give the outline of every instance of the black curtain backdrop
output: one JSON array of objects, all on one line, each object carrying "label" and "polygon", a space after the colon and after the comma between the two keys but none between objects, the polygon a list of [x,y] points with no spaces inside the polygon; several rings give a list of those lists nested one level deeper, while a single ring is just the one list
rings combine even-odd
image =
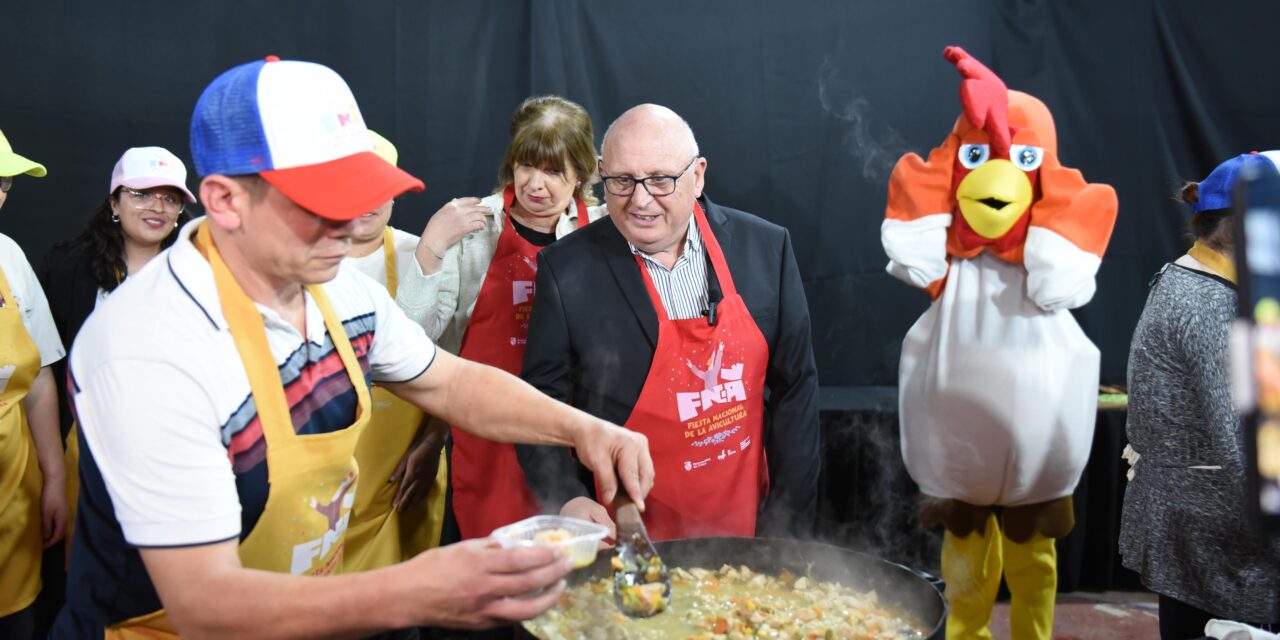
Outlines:
[{"label": "black curtain backdrop", "polygon": [[592,0],[392,1],[281,0],[204,3],[54,1],[4,4],[0,45],[0,126],[19,152],[48,165],[47,179],[19,178],[0,217],[0,230],[16,239],[36,264],[54,242],[73,235],[106,192],[113,162],[129,146],[161,145],[189,161],[187,127],[198,93],[216,74],[234,65],[270,54],[328,64],[348,79],[369,125],[398,144],[403,168],[426,180],[428,191],[400,201],[392,224],[416,233],[442,203],[455,196],[488,194],[494,186],[511,112],[527,95],[553,93],[581,102],[593,115],[598,139],[612,119],[642,101],[668,105],[689,120],[709,161],[707,192],[721,203],[755,212],[790,229],[808,293],[822,383],[827,386],[894,385],[901,339],[928,299],[887,276],[879,236],[889,171],[902,152],[926,152],[941,141],[959,112],[957,73],[940,56],[944,45],[961,44],[1017,88],[1041,97],[1055,114],[1063,163],[1081,169],[1088,180],[1116,186],[1122,208],[1099,278],[1098,295],[1076,316],[1103,353],[1103,383],[1124,382],[1128,345],[1152,272],[1189,246],[1183,230],[1189,213],[1169,197],[1182,178],[1200,179],[1225,157],[1250,150],[1280,147],[1280,83],[1276,83],[1280,3],[1216,2],[994,0],[951,3],[917,0],[891,2],[722,0],[623,2]]}]

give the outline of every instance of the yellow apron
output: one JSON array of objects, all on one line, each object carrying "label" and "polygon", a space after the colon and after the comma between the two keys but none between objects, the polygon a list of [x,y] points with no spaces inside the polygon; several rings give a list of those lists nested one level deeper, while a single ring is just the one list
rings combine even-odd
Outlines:
[{"label": "yellow apron", "polygon": [[[325,325],[356,392],[359,406],[355,423],[346,429],[320,434],[299,435],[294,431],[288,401],[266,338],[265,328],[259,310],[234,280],[209,237],[206,224],[197,231],[196,244],[210,261],[223,311],[246,372],[266,442],[270,489],[266,505],[254,528],[240,544],[239,553],[243,567],[299,575],[326,575],[342,572],[346,529],[356,492],[358,465],[353,455],[360,435],[370,420],[371,409],[370,395],[359,362],[325,292],[318,285],[305,288],[321,311]],[[177,637],[162,610],[117,624],[105,631],[107,639],[158,638]]]},{"label": "yellow apron", "polygon": [[[357,494],[348,531],[344,567],[347,572],[365,571],[399,563],[439,544],[444,512],[444,496],[448,473],[446,458],[442,450],[436,477],[425,499],[404,512],[397,512],[392,505],[399,483],[390,483],[389,479],[417,436],[425,427],[425,415],[419,408],[375,385],[372,394],[374,410],[370,424],[360,439],[356,452],[363,482],[362,491]],[[386,226],[383,235],[383,251],[386,268],[386,286],[393,299],[397,293],[398,273],[393,230]]]},{"label": "yellow apron", "polygon": [[77,515],[79,488],[79,479],[78,464],[79,460],[78,427],[77,423],[73,420],[65,441],[65,457],[66,479],[65,483],[68,508],[68,518],[65,528],[64,543],[65,567],[69,569],[74,528]]},{"label": "yellow apron", "polygon": [[40,369],[40,352],[22,322],[21,314],[4,273],[0,269],[0,568],[0,617],[22,610],[34,601],[40,589],[42,542],[41,507],[42,477],[22,403]]}]

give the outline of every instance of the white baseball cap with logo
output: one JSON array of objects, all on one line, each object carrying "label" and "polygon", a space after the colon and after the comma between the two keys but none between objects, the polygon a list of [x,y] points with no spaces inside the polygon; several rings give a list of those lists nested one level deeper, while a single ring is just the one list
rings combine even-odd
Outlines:
[{"label": "white baseball cap with logo", "polygon": [[121,186],[133,189],[147,189],[166,186],[175,188],[181,191],[188,202],[195,203],[196,199],[186,186],[187,171],[181,160],[163,147],[131,147],[120,158],[113,169],[109,193],[114,193]]}]

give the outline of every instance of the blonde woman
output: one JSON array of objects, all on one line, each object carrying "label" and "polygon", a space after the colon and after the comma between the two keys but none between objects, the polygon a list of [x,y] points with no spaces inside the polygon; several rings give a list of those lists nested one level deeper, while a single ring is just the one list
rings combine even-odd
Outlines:
[{"label": "blonde woman", "polygon": [[[597,160],[590,117],[580,105],[554,95],[529,98],[515,111],[510,127],[510,142],[500,168],[498,191],[485,198],[459,198],[447,204],[430,219],[417,246],[418,261],[427,277],[402,284],[398,301],[410,316],[419,321],[441,348],[519,375],[533,298],[538,251],[606,213],[591,191]],[[539,512],[511,446],[489,442],[455,430],[450,464],[454,512],[463,538],[484,537],[497,527]]]}]

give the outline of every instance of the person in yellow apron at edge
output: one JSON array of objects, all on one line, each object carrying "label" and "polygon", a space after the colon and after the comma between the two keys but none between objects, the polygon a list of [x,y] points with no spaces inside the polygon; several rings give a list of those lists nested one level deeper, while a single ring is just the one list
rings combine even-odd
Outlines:
[{"label": "person in yellow apron at edge", "polygon": [[571,446],[604,482],[606,496],[624,490],[642,505],[654,476],[645,438],[549,399],[512,375],[440,351],[377,283],[341,265],[351,247],[354,219],[423,183],[377,156],[348,84],[327,66],[272,57],[231,68],[212,81],[196,103],[191,126],[191,155],[201,180],[198,191],[206,215],[185,225],[173,246],[158,257],[168,268],[143,270],[99,306],[82,327],[71,350],[68,376],[81,437],[79,522],[73,544],[66,603],[51,632],[51,638],[271,637],[276,638],[354,637],[413,627],[484,628],[534,617],[555,604],[570,568],[568,558],[547,547],[504,549],[490,538],[430,549],[402,563],[362,573],[343,573],[343,557],[351,508],[364,483],[354,453],[371,416],[370,381],[454,425],[490,439]]},{"label": "person in yellow apron at edge", "polygon": [[[348,529],[343,570],[351,572],[373,569],[398,563],[439,545],[444,514],[448,469],[443,448],[448,429],[410,403],[399,398],[379,385],[372,388],[373,416],[358,444],[356,454],[364,484],[356,496]],[[355,219],[351,249],[345,262],[387,288],[388,295],[397,300],[402,279],[425,278],[415,256],[419,237],[388,225],[395,200],[389,200],[372,211]],[[369,129],[374,152],[392,166],[398,163],[397,147],[381,135]]]},{"label": "person in yellow apron at edge", "polygon": [[[24,640],[33,634],[35,615],[32,605],[41,588],[40,572],[43,549],[61,540],[67,519],[66,474],[60,437],[57,392],[51,366],[66,355],[44,295],[35,274],[20,247],[10,237],[0,234],[0,638]],[[15,176],[23,174],[39,177],[46,175],[45,167],[14,153],[5,136],[0,132],[0,208],[5,204]]]}]

